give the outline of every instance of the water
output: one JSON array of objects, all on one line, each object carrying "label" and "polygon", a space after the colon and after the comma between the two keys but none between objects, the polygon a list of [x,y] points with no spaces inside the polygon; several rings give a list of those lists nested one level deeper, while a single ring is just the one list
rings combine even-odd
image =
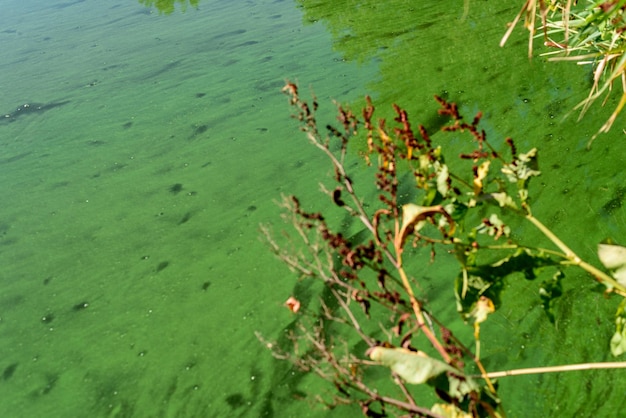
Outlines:
[{"label": "water", "polygon": [[[133,1],[36,2],[7,0],[0,15],[1,111],[12,116],[0,122],[0,266],[0,370],[4,370],[0,416],[181,417],[361,416],[357,409],[325,410],[297,400],[318,387],[315,379],[300,375],[270,357],[254,336],[255,330],[277,339],[294,318],[281,306],[295,285],[294,279],[259,241],[258,223],[280,224],[275,200],[293,192],[311,205],[318,200],[318,181],[329,172],[324,159],[308,146],[291,120],[281,89],[285,79],[297,80],[305,93],[311,85],[327,117],[332,111],[331,99],[357,104],[364,94],[372,94],[382,115],[390,115],[392,101],[406,107],[415,121],[435,125],[433,94],[443,94],[460,103],[465,112],[485,111],[485,127],[496,143],[512,135],[521,149],[539,145],[544,176],[534,186],[537,214],[583,257],[593,257],[595,243],[607,235],[620,239],[626,228],[620,196],[622,159],[616,144],[621,140],[619,124],[587,151],[586,142],[608,115],[595,108],[581,124],[560,120],[584,96],[588,81],[584,68],[526,60],[525,33],[512,38],[508,47],[500,50],[496,43],[517,8],[492,1],[471,5],[465,21],[462,7],[446,10],[437,2],[422,9],[409,2],[201,1],[199,7],[162,15]],[[606,360],[614,305],[589,292],[593,285],[587,276],[573,272],[563,304],[559,305],[559,329],[543,325],[534,284],[512,279],[507,309],[483,326],[483,354],[490,369]],[[620,372],[599,371],[565,378],[534,376],[501,381],[501,393],[509,402],[509,416],[588,416],[595,407],[601,415],[620,403]],[[433,304],[443,306],[451,300],[451,289],[434,286]],[[433,270],[428,276],[443,281],[449,271]],[[590,394],[585,403],[579,398],[582,391]],[[582,351],[576,342],[589,341]]]}]

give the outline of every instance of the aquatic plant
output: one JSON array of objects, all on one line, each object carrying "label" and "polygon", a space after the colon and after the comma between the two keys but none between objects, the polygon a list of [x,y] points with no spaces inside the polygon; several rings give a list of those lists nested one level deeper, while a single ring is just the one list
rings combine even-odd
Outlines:
[{"label": "aquatic plant", "polygon": [[[339,125],[321,129],[316,116],[318,104],[314,96],[310,104],[301,98],[296,84],[287,83],[284,89],[307,140],[328,158],[333,170],[332,185],[321,185],[333,209],[362,227],[343,232],[331,215],[308,210],[296,196],[283,197],[281,206],[292,233],[275,234],[268,225],[262,226],[262,235],[271,249],[301,280],[322,283],[322,293],[318,304],[302,304],[297,295],[289,295],[285,306],[298,317],[295,326],[289,329],[287,345],[258,336],[277,358],[289,361],[305,372],[312,372],[331,383],[335,393],[317,398],[330,407],[345,404],[358,404],[365,416],[386,416],[397,413],[428,417],[504,417],[504,410],[494,379],[512,375],[588,369],[626,367],[626,362],[575,364],[498,372],[487,371],[481,360],[481,327],[503,304],[501,294],[509,277],[520,277],[537,282],[537,297],[544,308],[546,322],[554,321],[553,306],[562,293],[566,269],[580,267],[603,288],[606,296],[626,297],[626,248],[610,243],[600,244],[599,255],[605,270],[584,261],[533,214],[529,183],[540,174],[536,148],[521,152],[510,137],[492,142],[480,126],[481,112],[466,120],[455,104],[436,96],[440,115],[447,120],[439,132],[430,132],[421,124],[414,129],[405,110],[396,105],[394,122],[374,119],[375,107],[368,97],[360,117],[344,106],[338,106]],[[445,285],[454,295],[444,307],[430,303],[425,271],[437,266],[445,268],[456,262],[456,271]],[[616,313],[616,330],[609,347],[615,356],[626,351],[626,303],[624,298]],[[525,222],[538,232],[526,242],[514,233]],[[456,322],[439,320],[453,304],[462,319]],[[431,397],[413,389],[412,385],[432,387]],[[469,324],[471,332],[457,335],[462,323]],[[374,176],[364,182],[365,165]],[[360,166],[351,158],[359,152],[362,158]]]},{"label": "aquatic plant", "polygon": [[[580,65],[590,65],[593,69],[593,82],[588,96],[575,107],[580,110],[579,118],[583,117],[585,113],[594,102],[604,96],[602,103],[606,103],[616,83],[621,85],[622,94],[620,99],[609,118],[591,139],[589,144],[601,133],[608,132],[626,103],[626,43],[624,11],[626,10],[626,0],[611,0],[607,1],[589,0],[581,2],[570,0],[526,0],[522,8],[509,27],[501,41],[501,47],[505,44],[517,23],[523,17],[525,22],[524,26],[529,30],[529,41],[528,46],[529,56],[533,55],[533,38],[537,36],[544,38],[544,45],[554,49],[541,55],[548,56],[550,61],[573,61]],[[539,26],[537,17],[542,22]]]}]

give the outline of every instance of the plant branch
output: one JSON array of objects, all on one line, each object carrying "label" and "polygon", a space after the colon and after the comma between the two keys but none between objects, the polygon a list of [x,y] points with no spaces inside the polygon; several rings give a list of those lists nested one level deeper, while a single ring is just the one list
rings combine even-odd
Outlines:
[{"label": "plant branch", "polygon": [[584,261],[577,255],[550,230],[536,218],[530,214],[526,214],[526,218],[534,225],[563,252],[568,260],[586,271],[596,278],[597,281],[611,287],[619,294],[626,297],[626,287],[622,285],[614,279],[594,266]]}]

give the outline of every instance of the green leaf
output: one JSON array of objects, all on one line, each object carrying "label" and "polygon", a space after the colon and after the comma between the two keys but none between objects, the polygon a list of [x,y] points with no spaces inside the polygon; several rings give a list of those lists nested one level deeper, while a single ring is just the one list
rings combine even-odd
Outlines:
[{"label": "green leaf", "polygon": [[453,200],[452,202],[444,206],[445,211],[450,214],[452,218],[456,223],[460,223],[465,217],[467,213],[468,209],[467,205],[457,200]]},{"label": "green leaf", "polygon": [[528,152],[524,154],[520,154],[516,160],[513,163],[504,165],[501,170],[503,174],[505,174],[510,182],[517,184],[518,192],[521,201],[524,202],[528,199],[528,184],[531,177],[539,176],[542,173],[538,170],[537,149],[533,148]]},{"label": "green leaf", "polygon": [[375,361],[390,368],[395,373],[408,383],[415,384],[421,384],[426,383],[434,386],[444,391],[454,398],[459,399],[471,392],[480,390],[478,384],[468,377],[464,376],[463,372],[439,360],[434,359],[421,352],[413,352],[405,349],[397,348],[374,347],[369,353],[370,358]]},{"label": "green leaf", "polygon": [[517,183],[521,187],[525,188],[526,183],[531,177],[540,175],[540,171],[538,170],[537,155],[537,148],[533,148],[528,152],[524,154],[520,154],[516,160],[513,163],[504,165],[501,170],[507,177],[510,182]]}]

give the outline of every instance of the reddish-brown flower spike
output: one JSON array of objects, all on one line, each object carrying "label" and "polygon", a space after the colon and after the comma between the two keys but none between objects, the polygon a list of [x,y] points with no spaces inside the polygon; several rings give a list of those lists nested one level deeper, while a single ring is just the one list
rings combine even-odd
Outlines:
[{"label": "reddish-brown flower spike", "polygon": [[470,159],[476,161],[479,159],[489,157],[490,154],[484,151],[474,150],[472,153],[468,154],[461,154],[458,156],[462,159]]},{"label": "reddish-brown flower spike", "polygon": [[438,110],[438,114],[443,115],[450,115],[453,119],[457,121],[462,119],[458,112],[458,109],[456,103],[450,103],[440,97],[435,95],[435,100],[440,104],[442,108]]},{"label": "reddish-brown flower spike", "polygon": [[307,104],[305,103],[303,103],[302,106],[301,106],[304,113],[304,114],[307,118],[310,117],[311,113],[309,108]]},{"label": "reddish-brown flower spike", "polygon": [[474,126],[478,125],[479,122],[483,115],[481,111],[479,111],[474,118],[472,125]]},{"label": "reddish-brown flower spike", "polygon": [[420,134],[425,143],[430,147],[431,141],[426,129],[423,125],[420,124],[419,127]]},{"label": "reddish-brown flower spike", "polygon": [[451,115],[456,119],[458,120],[462,119],[458,112],[458,108],[456,103],[451,103],[450,106]]},{"label": "reddish-brown flower spike", "polygon": [[368,129],[372,129],[371,119],[373,115],[375,108],[372,103],[370,95],[365,97],[366,101],[366,106],[363,110],[363,115],[365,123],[366,128]]},{"label": "reddish-brown flower spike", "polygon": [[511,149],[511,153],[512,153],[513,160],[515,160],[517,155],[517,150],[512,138],[508,137],[505,140],[507,144]]}]

